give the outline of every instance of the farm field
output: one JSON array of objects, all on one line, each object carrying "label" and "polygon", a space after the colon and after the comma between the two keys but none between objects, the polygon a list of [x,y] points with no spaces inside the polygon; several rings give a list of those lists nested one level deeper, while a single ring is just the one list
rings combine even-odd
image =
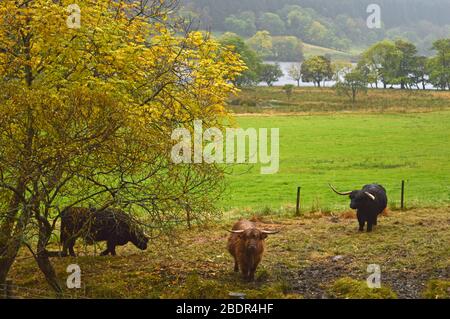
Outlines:
[{"label": "farm field", "polygon": [[304,55],[307,59],[308,58],[312,56],[323,55],[328,55],[334,60],[348,61],[349,62],[355,59],[358,55],[358,50],[356,49],[352,50],[352,53],[345,52],[319,46],[305,43],[303,43],[303,47]]},{"label": "farm field", "polygon": [[[234,221],[229,220],[179,232],[168,240],[153,241],[147,251],[141,252],[130,244],[119,248],[117,257],[95,257],[93,246],[85,247],[80,242],[75,248],[80,257],[52,258],[58,276],[62,282],[67,278],[66,267],[74,262],[81,267],[83,287],[77,290],[65,290],[65,297],[104,298],[229,298],[229,292],[242,292],[249,298],[449,298],[450,248],[450,206],[437,209],[418,209],[390,212],[379,220],[379,224],[373,233],[358,233],[354,213],[350,212],[337,216],[321,213],[308,213],[296,218],[271,215],[255,215],[243,211],[242,217],[251,218],[263,229],[281,230],[279,234],[271,235],[267,240],[267,248],[263,260],[256,273],[256,280],[253,284],[242,281],[239,275],[233,272],[233,260],[226,250],[227,231]],[[33,260],[24,249],[20,256],[21,262],[14,265],[10,277],[18,287],[15,292],[17,297],[40,298],[51,297],[53,294]],[[381,264],[382,289],[370,290],[366,285],[368,264]],[[97,247],[97,253],[104,247]]]},{"label": "farm field", "polygon": [[[118,248],[116,257],[98,257],[106,244],[86,247],[80,239],[75,249],[79,257],[51,258],[59,278],[63,283],[67,277],[66,266],[75,263],[81,266],[83,287],[77,291],[65,289],[64,298],[228,298],[231,292],[242,292],[249,298],[449,298],[450,243],[450,112],[441,93],[427,93],[405,112],[385,111],[378,113],[368,107],[346,112],[289,113],[269,111],[260,106],[270,100],[262,98],[253,114],[237,114],[235,125],[244,128],[280,128],[280,172],[274,175],[260,175],[258,166],[235,166],[226,178],[227,190],[220,205],[223,215],[203,225],[195,224],[190,231],[183,225],[168,236],[152,240],[147,251],[140,251],[131,244]],[[237,219],[243,217],[255,221],[260,228],[281,231],[267,239],[267,249],[254,283],[244,282],[233,270],[233,260],[226,250],[227,231]],[[381,218],[373,233],[358,233],[355,213],[348,208],[348,198],[335,195],[328,187],[329,181],[342,190],[356,189],[366,183],[379,182],[387,188],[390,204],[387,215]],[[24,247],[11,271],[13,290],[17,297],[40,298],[55,297],[31,255]],[[382,289],[370,290],[365,283],[369,263],[382,265]],[[406,180],[406,210],[399,211],[400,187],[402,179]],[[297,186],[302,186],[301,216],[294,217]],[[394,94],[389,103],[403,105],[408,97]],[[281,88],[261,89],[263,98],[271,91],[282,100]],[[373,97],[387,101],[386,93],[368,92]],[[317,91],[312,89],[305,93],[313,104]],[[324,90],[324,99],[335,99],[334,95]],[[61,249],[53,240],[49,250]],[[434,106],[425,112],[426,105]],[[344,102],[334,104],[342,106]]]},{"label": "farm field", "polygon": [[231,111],[239,114],[243,113],[248,114],[268,115],[279,114],[327,114],[336,112],[365,113],[411,113],[437,111],[441,111],[450,109],[450,92],[436,91],[381,89],[369,89],[366,95],[362,93],[358,95],[355,103],[352,103],[348,96],[338,96],[333,88],[308,88],[302,87],[294,89],[292,95],[288,96],[285,92],[282,87],[259,87],[255,88],[242,89],[238,96],[231,97],[229,102]]},{"label": "farm field", "polygon": [[[390,0],[380,5],[351,0],[330,4],[328,0],[275,0],[222,1],[216,0],[90,1],[0,1],[0,300],[33,299],[156,299],[143,305],[153,315],[155,307],[170,317],[278,316],[282,312],[304,312],[302,299],[450,299],[450,16],[443,0]],[[7,313],[7,302],[0,301],[0,314]],[[213,303],[190,300],[217,299]],[[23,309],[14,302],[12,312]],[[274,299],[288,299],[278,306]]]},{"label": "farm field", "polygon": [[322,210],[342,210],[348,208],[348,198],[334,195],[327,185],[332,182],[337,188],[345,191],[359,188],[368,183],[380,183],[387,188],[391,208],[399,207],[401,182],[406,179],[406,206],[411,207],[441,206],[450,204],[450,111],[428,113],[338,114],[297,116],[245,116],[237,117],[237,125],[244,128],[280,128],[280,171],[275,175],[261,175],[258,166],[251,166],[234,167],[233,172],[227,176],[228,189],[222,207],[227,211],[239,208],[277,210],[284,206],[291,210],[295,204],[297,187],[302,186],[302,209],[307,211]]}]

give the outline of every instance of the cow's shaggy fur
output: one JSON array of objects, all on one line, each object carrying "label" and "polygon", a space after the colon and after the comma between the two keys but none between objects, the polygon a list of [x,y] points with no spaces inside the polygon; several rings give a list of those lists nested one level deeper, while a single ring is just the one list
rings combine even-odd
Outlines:
[{"label": "cow's shaggy fur", "polygon": [[244,230],[242,233],[233,233],[229,236],[228,243],[228,250],[233,257],[235,262],[234,271],[238,272],[240,268],[243,278],[250,281],[254,280],[254,277],[257,267],[261,261],[264,251],[264,239],[267,238],[267,234],[257,228],[254,223],[247,220],[241,220],[234,225],[232,229],[234,231]]},{"label": "cow's shaggy fur", "polygon": [[74,247],[76,240],[80,237],[84,239],[89,244],[100,241],[107,241],[107,249],[100,254],[103,255],[116,255],[115,247],[127,244],[128,242],[132,242],[135,246],[142,250],[147,249],[148,239],[140,228],[136,224],[128,214],[116,209],[111,209],[99,210],[84,208],[77,208],[73,207],[64,211],[61,216],[61,230],[60,239],[63,246],[63,256],[67,256],[67,250],[71,256],[75,256]]}]

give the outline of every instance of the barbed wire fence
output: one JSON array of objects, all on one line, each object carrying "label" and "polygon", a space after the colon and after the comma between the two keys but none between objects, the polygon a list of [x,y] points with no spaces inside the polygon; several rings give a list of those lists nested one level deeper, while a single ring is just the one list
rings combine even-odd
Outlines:
[{"label": "barbed wire fence", "polygon": [[[250,209],[259,210],[266,208],[276,209],[279,208],[292,208],[297,213],[297,205],[303,213],[322,209],[340,212],[348,209],[348,204],[344,198],[340,199],[334,195],[330,189],[328,184],[332,184],[341,191],[347,191],[355,189],[360,189],[364,184],[375,183],[381,184],[386,189],[388,197],[388,208],[392,210],[406,210],[414,208],[423,208],[441,206],[447,207],[450,203],[450,184],[444,177],[433,179],[424,177],[416,178],[390,178],[390,177],[379,179],[368,177],[364,183],[355,178],[323,178],[319,181],[311,177],[298,178],[296,182],[285,183],[279,187],[282,200],[274,198],[276,204],[272,204],[267,201],[257,201],[258,196],[254,194],[249,190],[247,198],[248,204],[242,204],[242,198],[238,196],[232,191],[228,191],[227,195],[240,201],[239,204],[233,205],[231,201],[226,202],[224,211],[239,211],[242,206]],[[266,185],[276,190],[271,181]]]}]

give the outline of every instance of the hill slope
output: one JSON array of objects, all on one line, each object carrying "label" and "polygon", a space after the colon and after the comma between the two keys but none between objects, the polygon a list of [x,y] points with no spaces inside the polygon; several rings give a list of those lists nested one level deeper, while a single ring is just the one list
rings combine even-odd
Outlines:
[{"label": "hill slope", "polygon": [[327,55],[331,57],[332,61],[337,61],[335,60],[351,62],[357,60],[357,54],[352,54],[344,51],[340,51],[333,49],[315,45],[311,44],[303,43],[303,51],[305,58],[308,58],[313,56],[322,55]]}]

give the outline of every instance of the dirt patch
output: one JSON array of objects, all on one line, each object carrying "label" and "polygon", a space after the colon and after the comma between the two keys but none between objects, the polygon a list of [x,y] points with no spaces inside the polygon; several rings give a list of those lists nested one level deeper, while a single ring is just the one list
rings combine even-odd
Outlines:
[{"label": "dirt patch", "polygon": [[313,264],[300,270],[296,273],[293,287],[294,291],[302,295],[306,298],[319,299],[328,299],[329,297],[326,292],[326,287],[339,278],[347,276],[351,276],[358,271],[351,266],[352,259],[348,257],[343,257],[338,260],[333,260],[333,258],[329,258],[322,262]]},{"label": "dirt patch", "polygon": [[[352,258],[345,256],[335,256],[321,262],[312,264],[296,272],[289,270],[281,265],[277,267],[282,274],[282,278],[291,282],[291,288],[293,293],[297,293],[308,299],[328,299],[327,288],[339,278],[348,277],[360,280],[366,280],[369,274],[354,266]],[[409,271],[405,270],[399,271],[386,271],[381,274],[382,285],[386,285],[396,292],[399,299],[414,299],[421,298],[427,282],[433,279],[449,280],[450,268],[447,269],[439,269],[423,272]]]},{"label": "dirt patch", "polygon": [[399,298],[407,299],[411,299],[422,298],[422,294],[426,286],[427,282],[433,279],[439,279],[448,280],[450,272],[450,268],[446,269],[439,269],[426,272],[406,271],[393,271],[387,272],[382,274],[382,281],[388,285],[397,293]]}]

